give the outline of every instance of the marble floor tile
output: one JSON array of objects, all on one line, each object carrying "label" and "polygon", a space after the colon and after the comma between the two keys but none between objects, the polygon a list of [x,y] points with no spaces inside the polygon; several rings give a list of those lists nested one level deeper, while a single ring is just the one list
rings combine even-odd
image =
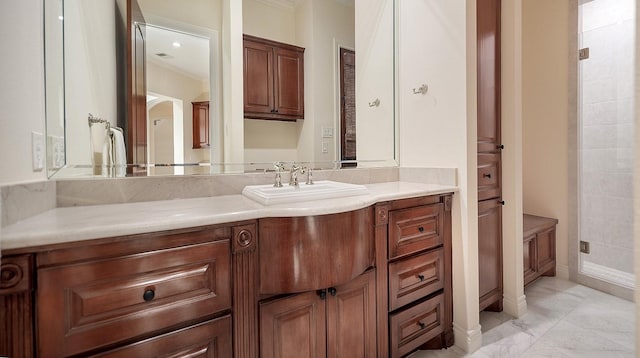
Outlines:
[{"label": "marble floor tile", "polygon": [[432,351],[418,351],[409,357],[414,358],[489,358],[537,358],[541,357],[558,358],[586,358],[635,357],[635,307],[633,303],[575,283],[553,277],[542,277],[525,289],[528,311],[522,318],[515,319],[503,313],[481,312],[480,319],[483,332],[483,346],[476,352],[467,354],[456,346],[446,350]]}]

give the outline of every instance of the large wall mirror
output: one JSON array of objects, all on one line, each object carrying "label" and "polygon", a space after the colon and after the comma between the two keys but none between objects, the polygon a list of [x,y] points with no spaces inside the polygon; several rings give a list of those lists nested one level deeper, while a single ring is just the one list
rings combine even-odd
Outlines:
[{"label": "large wall mirror", "polygon": [[[274,161],[304,163],[316,169],[390,166],[397,165],[397,129],[395,99],[394,0],[45,0],[46,93],[47,113],[47,157],[50,176],[67,177],[233,173],[272,170]],[[304,48],[304,118],[284,121],[245,118],[243,110],[243,34]]]}]

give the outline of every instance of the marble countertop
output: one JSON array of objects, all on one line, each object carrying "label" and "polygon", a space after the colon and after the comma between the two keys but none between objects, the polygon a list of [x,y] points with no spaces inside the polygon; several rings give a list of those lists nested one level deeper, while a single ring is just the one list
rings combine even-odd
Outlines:
[{"label": "marble countertop", "polygon": [[57,208],[18,222],[2,229],[0,233],[2,242],[2,250],[17,249],[68,242],[152,232],[225,223],[269,217],[284,217],[322,215],[357,210],[384,201],[454,192],[458,190],[456,186],[399,182],[368,184],[369,194],[340,198],[265,206],[241,195],[230,195],[199,198],[74,207]]}]

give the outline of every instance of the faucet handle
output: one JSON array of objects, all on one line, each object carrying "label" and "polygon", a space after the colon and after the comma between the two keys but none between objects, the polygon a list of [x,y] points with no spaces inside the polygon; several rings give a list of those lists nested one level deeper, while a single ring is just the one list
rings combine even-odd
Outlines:
[{"label": "faucet handle", "polygon": [[283,171],[285,167],[284,168],[284,163],[278,161],[274,163],[274,168],[276,172],[278,172]]},{"label": "faucet handle", "polygon": [[307,176],[306,185],[310,185],[314,184],[312,175],[313,173],[312,168],[310,167],[305,167],[303,166],[300,173],[305,174],[306,172]]}]

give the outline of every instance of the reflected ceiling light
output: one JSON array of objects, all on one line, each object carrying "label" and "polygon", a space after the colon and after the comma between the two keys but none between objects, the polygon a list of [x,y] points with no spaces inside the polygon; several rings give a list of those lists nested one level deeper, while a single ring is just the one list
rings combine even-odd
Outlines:
[{"label": "reflected ceiling light", "polygon": [[59,16],[58,17],[59,20],[63,20],[65,18],[61,15]]},{"label": "reflected ceiling light", "polygon": [[178,42],[176,41],[172,43],[173,47],[179,48],[180,46],[181,48],[181,44]]}]

